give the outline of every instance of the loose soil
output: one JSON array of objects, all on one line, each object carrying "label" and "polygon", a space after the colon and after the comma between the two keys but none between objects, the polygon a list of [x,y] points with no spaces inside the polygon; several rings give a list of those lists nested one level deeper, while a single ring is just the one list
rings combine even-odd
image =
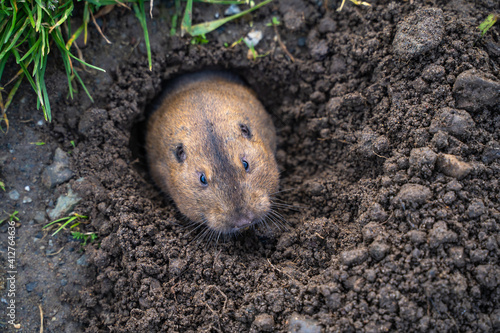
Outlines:
[{"label": "loose soil", "polygon": [[[41,310],[45,332],[256,332],[260,331],[327,332],[484,332],[500,331],[500,188],[498,182],[500,171],[500,30],[496,24],[481,40],[477,26],[490,12],[500,13],[499,1],[377,1],[370,7],[357,7],[348,2],[340,13],[334,10],[341,4],[333,1],[281,0],[268,4],[250,17],[229,24],[207,36],[208,45],[192,45],[189,38],[169,35],[172,3],[158,4],[149,23],[153,56],[153,71],[148,70],[142,32],[133,14],[119,8],[98,21],[113,45],[107,45],[95,30],[90,30],[90,44],[81,50],[86,60],[106,69],[108,73],[81,72],[95,101],[91,103],[82,91],[74,100],[67,100],[67,84],[56,54],[50,62],[47,77],[54,116],[52,123],[43,123],[29,85],[23,85],[9,111],[10,130],[0,138],[0,177],[7,185],[6,192],[0,191],[0,201],[5,212],[19,211],[16,232],[16,321],[22,328],[14,329],[3,315],[0,324],[6,332],[39,332]],[[262,226],[219,244],[197,239],[171,201],[156,188],[147,173],[142,145],[145,114],[168,80],[181,74],[210,68],[228,70],[241,76],[256,92],[272,116],[279,135],[278,160],[281,171],[281,200],[295,207],[278,211],[287,220],[287,229]],[[82,198],[74,211],[89,216],[89,222],[78,226],[82,232],[98,232],[98,241],[83,248],[66,230],[53,237],[41,227],[50,221],[46,213],[70,188]],[[42,184],[42,172],[51,164],[56,147],[68,151],[74,178],[49,190]],[[11,286],[7,281],[7,224],[0,225],[0,247],[2,254],[1,306],[6,309]],[[244,43],[225,48],[253,29],[263,31],[265,37],[255,49],[265,56],[249,60]],[[222,15],[225,8],[195,3],[194,18],[196,22],[211,20],[217,12]],[[283,23],[276,29],[293,58],[293,62],[277,41],[274,28],[266,26],[274,15]],[[31,144],[44,141],[44,147]]]}]

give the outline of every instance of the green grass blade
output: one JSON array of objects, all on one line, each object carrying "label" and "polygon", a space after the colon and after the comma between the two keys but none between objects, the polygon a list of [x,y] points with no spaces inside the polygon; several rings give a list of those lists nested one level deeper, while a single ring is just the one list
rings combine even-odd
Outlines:
[{"label": "green grass blade", "polygon": [[69,1],[69,5],[63,13],[62,17],[57,21],[55,25],[51,27],[50,28],[49,32],[50,32],[64,23],[71,14],[74,8],[73,1]]},{"label": "green grass blade", "polygon": [[26,27],[29,23],[29,20],[26,20],[19,30],[15,33],[15,35],[11,38],[11,42],[8,45],[0,54],[0,59],[2,59],[9,50],[13,48],[19,38],[20,38],[24,31]]},{"label": "green grass blade", "polygon": [[180,17],[181,13],[181,6],[180,4],[181,0],[175,0],[175,9],[176,7],[175,13],[172,18],[170,34],[172,35],[170,36],[174,36],[176,32],[178,17]]},{"label": "green grass blade", "polygon": [[37,19],[35,23],[35,29],[36,33],[37,31],[38,33],[41,28],[42,20],[42,9],[41,5],[37,2],[38,6],[34,6],[36,7],[37,15]]},{"label": "green grass blade", "polygon": [[[28,19],[29,19],[31,24],[34,29],[36,25],[34,19],[32,11],[28,6],[26,2],[23,2],[23,5],[25,9],[25,11],[28,15]],[[35,11],[34,9],[33,11]]]},{"label": "green grass blade", "polygon": [[248,3],[244,0],[221,0],[193,0],[196,2],[207,3],[211,4],[224,5],[244,5]]},{"label": "green grass blade", "polygon": [[77,216],[74,216],[69,219],[51,235],[54,236],[60,231],[63,229],[69,224],[76,219],[77,219]]},{"label": "green grass blade", "polygon": [[192,35],[191,33],[192,17],[192,5],[193,1],[191,0],[187,0],[184,17],[183,18],[181,26],[181,36],[183,36],[186,32]]},{"label": "green grass blade", "polygon": [[[10,28],[7,33],[8,36],[12,35],[13,31],[17,21],[17,11],[15,10],[13,10],[12,14],[13,14],[11,27]],[[10,1],[12,8],[15,8],[15,5],[13,0]],[[6,42],[7,40],[3,41]]]},{"label": "green grass blade", "polygon": [[148,62],[150,72],[152,69],[152,61],[150,44],[149,37],[148,29],[147,28],[146,15],[144,7],[144,0],[139,0],[138,5],[134,3],[133,6],[136,16],[138,19],[143,29],[144,33],[145,41],[147,52]]},{"label": "green grass blade", "polygon": [[53,221],[42,227],[42,229],[44,229],[56,223],[70,219],[72,217],[64,217]]},{"label": "green grass blade", "polygon": [[265,0],[251,8],[226,18],[221,19],[194,25],[191,28],[189,32],[191,36],[197,36],[206,34],[214,30],[228,22],[243,16],[269,3],[274,0]]},{"label": "green grass blade", "polygon": [[44,101],[44,103],[46,107],[44,110],[44,114],[45,118],[46,121],[51,122],[51,112],[50,103],[48,95],[44,78],[46,68],[47,60],[48,57],[43,57],[43,63],[40,69],[39,75],[39,79],[42,93]]},{"label": "green grass blade", "polygon": [[28,51],[20,60],[20,61],[24,61],[31,53],[33,53],[36,48],[38,48],[41,43],[41,38],[39,38]]},{"label": "green grass blade", "polygon": [[80,77],[76,70],[75,69],[74,74],[75,76],[78,81],[84,90],[91,101],[94,102],[94,101],[91,95],[87,89],[83,81]]},{"label": "green grass blade", "polygon": [[4,69],[8,59],[9,59],[10,53],[8,53],[4,58],[0,59],[0,80],[1,80]]},{"label": "green grass blade", "polygon": [[95,69],[102,72],[106,72],[105,70],[99,67],[95,66],[92,65],[82,60],[75,56],[71,53],[68,52],[68,55],[74,59],[88,67]]},{"label": "green grass blade", "polygon": [[[27,68],[23,62],[18,62],[20,66],[23,71],[25,77],[27,78],[31,85],[37,95],[37,100],[40,104],[42,102],[42,98],[41,94],[37,89],[37,87]],[[16,59],[16,61],[20,59],[20,56],[17,50],[14,49],[12,53],[13,53]],[[43,104],[42,103],[42,108],[44,108]]]},{"label": "green grass blade", "polygon": [[22,74],[17,80],[16,82],[9,93],[6,100],[3,111],[5,113],[10,105],[12,101],[14,96],[18,89],[22,81],[23,77]]}]

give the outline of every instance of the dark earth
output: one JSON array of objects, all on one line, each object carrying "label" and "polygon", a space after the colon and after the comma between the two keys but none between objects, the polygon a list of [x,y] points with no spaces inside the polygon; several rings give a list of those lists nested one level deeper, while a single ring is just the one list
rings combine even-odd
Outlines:
[{"label": "dark earth", "polygon": [[[7,186],[0,194],[2,220],[17,209],[15,285],[8,282],[8,223],[0,224],[1,278],[0,284],[1,330],[7,332],[40,332],[41,315],[45,332],[500,332],[500,29],[497,23],[481,38],[477,26],[491,13],[500,13],[500,2],[495,0],[377,1],[369,7],[347,3],[339,13],[340,1],[276,0],[252,14],[208,34],[209,44],[193,45],[190,37],[170,36],[172,2],[155,3],[153,20],[148,20],[153,56],[153,70],[149,72],[142,29],[132,12],[118,8],[97,20],[111,45],[91,26],[88,46],[78,41],[85,60],[107,70],[105,74],[76,65],[94,99],[93,104],[82,90],[71,101],[61,61],[55,49],[46,74],[52,104],[53,122],[45,123],[30,86],[25,81],[8,112],[10,131],[0,134],[0,178]],[[286,221],[286,228],[264,225],[218,244],[197,238],[169,199],[156,188],[149,177],[142,146],[145,114],[168,80],[184,73],[208,69],[228,70],[241,76],[257,93],[273,119],[280,139],[277,155],[281,173],[281,201],[294,207],[278,210]],[[71,213],[75,212],[90,217],[73,230],[98,233],[96,242],[83,246],[65,230],[52,237],[55,228],[41,229],[49,222]],[[246,45],[229,46],[252,30],[262,30],[264,37],[255,50],[264,57],[249,59]],[[224,13],[227,7],[194,3],[194,22],[204,22]],[[15,289],[15,329],[6,316],[9,290]],[[60,213],[53,211],[63,196],[75,200]],[[267,25],[275,15],[282,23],[275,29]],[[287,50],[277,41],[276,30]],[[12,64],[10,78],[17,70]]]}]

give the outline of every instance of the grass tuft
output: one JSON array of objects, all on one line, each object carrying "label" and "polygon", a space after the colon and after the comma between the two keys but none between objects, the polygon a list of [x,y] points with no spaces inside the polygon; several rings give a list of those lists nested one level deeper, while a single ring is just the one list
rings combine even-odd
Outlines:
[{"label": "grass tuft", "polygon": [[72,224],[69,228],[74,228],[80,224],[80,222],[74,222],[80,219],[87,219],[90,217],[74,213],[72,215],[58,219],[49,223],[42,228],[43,229],[47,228],[52,225],[57,223],[61,223],[60,227],[51,235],[54,236],[60,231],[70,224]]},{"label": "grass tuft", "polygon": [[[90,22],[94,24],[103,37],[107,40],[96,23],[94,13],[105,15],[116,5],[128,8],[124,3],[132,3],[136,15],[144,31],[148,57],[149,69],[152,67],[151,54],[144,7],[144,0],[85,0],[82,25],[72,32],[69,19],[74,9],[74,0],[32,0],[28,1],[10,0],[1,0],[0,5],[0,81],[8,60],[13,57],[20,70],[12,79],[0,88],[0,129],[4,132],[8,131],[8,119],[6,115],[7,110],[22,80],[26,78],[37,95],[37,108],[42,108],[45,120],[50,122],[52,118],[50,103],[45,82],[45,73],[48,56],[53,48],[58,49],[63,61],[70,97],[77,91],[72,81],[77,81],[92,101],[91,96],[83,81],[74,66],[75,61],[82,65],[104,72],[101,68],[89,64],[73,53],[77,47],[73,42],[84,32],[84,43],[88,42],[87,37],[88,26]],[[9,92],[5,104],[1,95],[13,81],[15,82]],[[6,131],[1,126],[5,122]]]}]

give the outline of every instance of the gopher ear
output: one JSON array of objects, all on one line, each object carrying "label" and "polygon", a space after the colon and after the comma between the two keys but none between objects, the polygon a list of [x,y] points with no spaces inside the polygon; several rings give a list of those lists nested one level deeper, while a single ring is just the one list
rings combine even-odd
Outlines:
[{"label": "gopher ear", "polygon": [[239,124],[240,129],[243,137],[250,139],[252,136],[252,134],[250,130],[246,124]]},{"label": "gopher ear", "polygon": [[174,154],[178,162],[181,163],[185,161],[187,157],[182,143],[181,143],[177,145],[174,151]]}]

